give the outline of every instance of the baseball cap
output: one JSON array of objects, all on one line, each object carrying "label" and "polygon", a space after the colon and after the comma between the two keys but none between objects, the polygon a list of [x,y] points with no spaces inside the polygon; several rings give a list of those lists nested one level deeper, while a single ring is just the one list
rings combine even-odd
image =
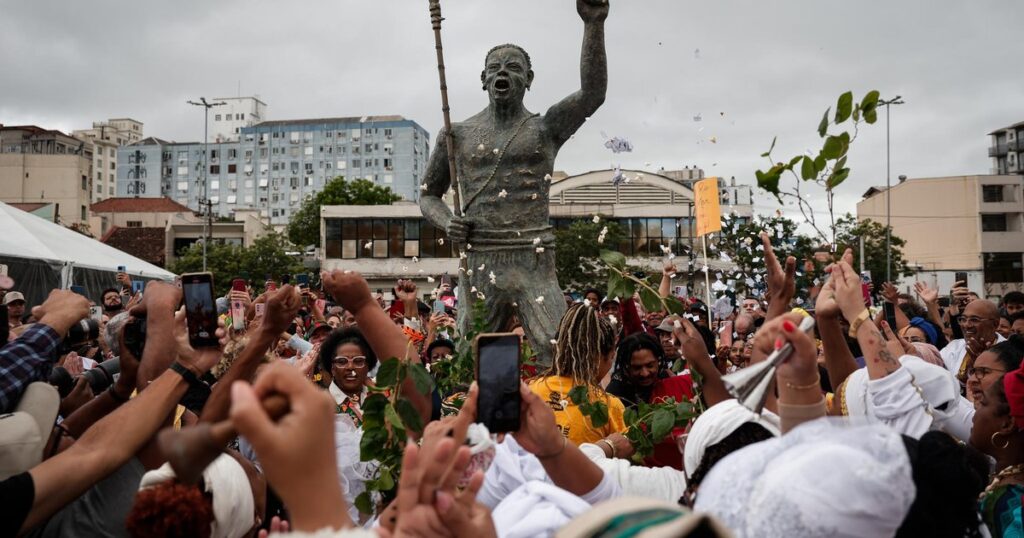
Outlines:
[{"label": "baseball cap", "polygon": [[3,304],[6,305],[19,300],[25,303],[25,297],[21,292],[13,291],[7,293],[4,298]]},{"label": "baseball cap", "polygon": [[59,410],[60,399],[56,388],[44,382],[34,382],[27,387],[13,413],[0,415],[0,480],[4,480],[14,475],[27,471],[41,462],[44,448],[48,440]]}]

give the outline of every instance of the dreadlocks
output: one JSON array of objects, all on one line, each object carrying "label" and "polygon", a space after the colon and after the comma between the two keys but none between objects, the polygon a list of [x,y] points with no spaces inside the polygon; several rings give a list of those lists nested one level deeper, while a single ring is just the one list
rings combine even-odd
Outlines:
[{"label": "dreadlocks", "polygon": [[671,363],[666,356],[663,347],[658,339],[646,333],[639,332],[629,335],[621,341],[618,347],[615,361],[613,374],[624,380],[628,378],[633,354],[642,350],[650,350],[659,363],[659,373],[671,367]]},{"label": "dreadlocks", "polygon": [[599,386],[600,358],[610,353],[615,346],[615,330],[607,320],[599,316],[595,308],[585,304],[578,303],[570,306],[560,321],[554,359],[546,375],[570,377],[575,385],[585,385],[593,388]]}]

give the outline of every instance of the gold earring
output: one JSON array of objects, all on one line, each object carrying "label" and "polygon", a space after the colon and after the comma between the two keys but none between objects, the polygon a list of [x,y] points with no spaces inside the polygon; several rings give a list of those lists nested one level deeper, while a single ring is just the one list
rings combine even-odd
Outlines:
[{"label": "gold earring", "polygon": [[1006,449],[1009,445],[1009,439],[1006,439],[1003,445],[997,444],[996,439],[1000,432],[996,432],[992,434],[990,440],[992,445],[997,448],[1002,449]]}]

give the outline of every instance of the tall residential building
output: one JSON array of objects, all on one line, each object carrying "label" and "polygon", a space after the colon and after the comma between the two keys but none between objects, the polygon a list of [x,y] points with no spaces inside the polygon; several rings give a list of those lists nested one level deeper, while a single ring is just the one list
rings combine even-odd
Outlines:
[{"label": "tall residential building", "polygon": [[117,147],[137,142],[143,138],[143,123],[129,118],[116,118],[101,122],[94,122],[91,129],[76,130],[71,133],[74,137],[92,142],[94,147],[93,156],[93,170],[95,175],[91,192],[92,202],[100,201],[115,195],[116,185]]},{"label": "tall residential building", "polygon": [[968,272],[968,287],[984,296],[992,298],[1003,296],[1008,291],[1024,289],[1024,177],[1016,175],[982,175],[911,179],[892,186],[888,193],[884,187],[872,187],[857,205],[857,220],[871,220],[885,225],[887,217],[887,196],[891,195],[891,221],[894,235],[906,240],[903,255],[909,266],[920,273],[900,287],[905,290],[914,279],[928,282],[943,294],[949,293],[956,272]]},{"label": "tall residential building", "polygon": [[255,97],[235,97],[233,98],[218,98],[208,101],[212,103],[224,103],[224,105],[211,108],[210,111],[208,141],[212,143],[239,141],[242,128],[250,127],[267,119],[266,103]]},{"label": "tall residential building", "polygon": [[987,154],[992,158],[992,174],[1024,174],[1024,122],[1019,122],[1013,125],[989,133],[992,144]]},{"label": "tall residential building", "polygon": [[241,140],[209,144],[209,162],[203,167],[203,143],[177,143],[148,138],[118,150],[117,196],[122,197],[168,197],[199,212],[206,197],[203,185],[208,185],[210,201],[215,214],[226,216],[243,209],[258,209],[275,225],[284,225],[303,202],[322,189],[326,181],[341,176],[351,179],[364,178],[391,189],[407,200],[418,201],[420,184],[429,153],[429,134],[415,122],[399,116],[374,116],[359,118],[328,118],[264,122],[241,129]]},{"label": "tall residential building", "polygon": [[52,203],[57,205],[56,222],[64,226],[87,229],[88,213],[93,173],[93,156],[92,143],[72,137],[59,131],[43,129],[37,126],[0,126],[0,201],[8,203]]}]

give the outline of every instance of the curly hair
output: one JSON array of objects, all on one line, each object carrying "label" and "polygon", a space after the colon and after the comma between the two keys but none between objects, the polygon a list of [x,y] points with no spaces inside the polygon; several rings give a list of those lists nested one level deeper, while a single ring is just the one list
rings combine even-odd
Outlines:
[{"label": "curly hair", "polygon": [[996,358],[1007,372],[1015,370],[1019,368],[1024,360],[1024,338],[1012,334],[1010,338],[991,347],[987,351],[995,354]]},{"label": "curly hair", "polygon": [[485,63],[490,56],[496,51],[504,49],[513,49],[519,52],[524,56],[527,66],[527,70],[532,70],[532,61],[530,55],[525,49],[518,45],[509,43],[498,45],[489,50],[485,57]]},{"label": "curly hair", "polygon": [[367,370],[371,371],[376,367],[378,359],[370,345],[360,330],[355,327],[349,327],[332,331],[321,344],[318,360],[323,371],[327,372],[331,371],[333,360],[335,356],[335,352],[340,345],[350,343],[358,345],[366,357]]},{"label": "curly hair", "polygon": [[650,350],[658,361],[659,372],[672,366],[665,355],[663,347],[658,339],[646,333],[639,332],[629,335],[620,342],[617,350],[613,374],[623,379],[628,378],[633,354],[642,350]]},{"label": "curly hair", "polygon": [[570,377],[576,385],[582,384],[592,388],[599,387],[600,359],[611,352],[615,347],[616,333],[614,327],[605,319],[600,316],[594,307],[580,303],[569,306],[558,327],[554,358],[545,375]]},{"label": "curly hair", "polygon": [[214,518],[212,499],[201,491],[198,486],[190,486],[171,481],[145,488],[137,492],[133,506],[125,522],[125,527],[129,535],[135,538],[152,537],[156,536],[168,538],[210,537]]}]

